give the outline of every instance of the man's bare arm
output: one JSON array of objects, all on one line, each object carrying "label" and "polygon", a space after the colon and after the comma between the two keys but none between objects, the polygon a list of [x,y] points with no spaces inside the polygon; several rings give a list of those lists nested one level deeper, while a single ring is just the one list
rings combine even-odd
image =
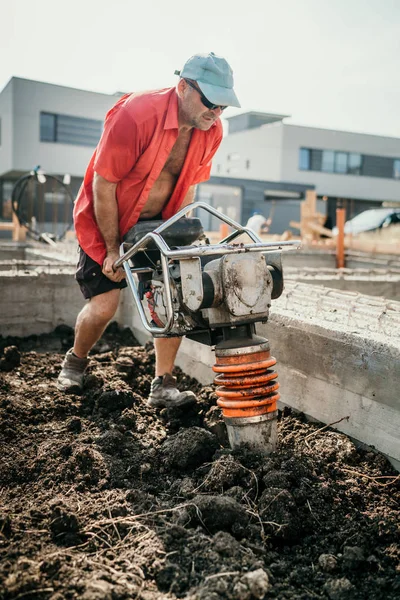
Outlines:
[{"label": "man's bare arm", "polygon": [[[181,205],[180,204],[180,209],[181,209],[193,203],[194,201],[196,190],[197,185],[192,185],[194,186],[190,186],[190,187]],[[187,213],[187,217],[191,217],[191,213]]]},{"label": "man's bare arm", "polygon": [[107,254],[103,264],[103,273],[110,279],[114,281],[120,281],[125,277],[123,269],[113,270],[113,264],[119,257],[119,248],[120,242],[119,229],[118,208],[116,196],[116,192],[117,184],[109,182],[95,172],[93,183],[94,209],[97,224],[104,240],[106,247]]}]

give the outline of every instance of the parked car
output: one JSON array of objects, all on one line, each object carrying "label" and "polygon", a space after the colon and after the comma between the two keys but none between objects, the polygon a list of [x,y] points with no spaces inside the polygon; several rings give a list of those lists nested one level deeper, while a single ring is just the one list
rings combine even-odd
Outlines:
[{"label": "parked car", "polygon": [[[353,235],[369,232],[379,231],[382,233],[394,230],[400,232],[400,208],[378,208],[364,211],[348,221],[345,224],[344,230],[345,234],[355,234]],[[334,235],[337,235],[338,231],[337,227],[334,227],[332,231]]]}]

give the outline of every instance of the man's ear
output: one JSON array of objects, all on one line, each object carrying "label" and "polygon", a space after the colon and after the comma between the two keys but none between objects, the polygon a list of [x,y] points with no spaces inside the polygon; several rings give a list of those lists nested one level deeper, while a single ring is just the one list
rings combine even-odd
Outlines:
[{"label": "man's ear", "polygon": [[182,98],[184,94],[188,87],[188,86],[185,80],[181,78],[178,83],[177,86],[177,92],[179,97]]}]

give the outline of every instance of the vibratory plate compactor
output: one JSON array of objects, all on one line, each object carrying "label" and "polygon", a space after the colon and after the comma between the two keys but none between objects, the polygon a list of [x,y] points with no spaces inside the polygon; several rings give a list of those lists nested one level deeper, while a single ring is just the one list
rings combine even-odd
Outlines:
[{"label": "vibratory plate compactor", "polygon": [[[184,336],[213,348],[216,356],[215,371],[217,403],[221,407],[232,449],[245,445],[268,454],[276,448],[277,404],[279,397],[275,358],[271,356],[268,340],[256,334],[256,323],[267,323],[271,301],[281,295],[283,286],[281,251],[299,247],[299,241],[263,243],[256,234],[204,203],[198,202],[183,209],[167,221],[141,221],[130,230],[120,248],[120,259],[115,263],[115,267],[123,266],[128,283],[145,329],[155,337],[167,337]],[[230,227],[232,231],[220,243],[211,245],[205,235],[200,219],[184,217],[189,212],[200,209],[206,211]],[[246,233],[251,243],[234,243],[235,239]],[[146,314],[143,304],[146,298],[150,311],[150,319]]]}]

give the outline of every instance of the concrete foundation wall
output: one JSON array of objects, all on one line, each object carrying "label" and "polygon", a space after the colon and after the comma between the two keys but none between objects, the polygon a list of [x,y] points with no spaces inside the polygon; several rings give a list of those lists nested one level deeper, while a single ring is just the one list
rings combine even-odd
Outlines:
[{"label": "concrete foundation wall", "polygon": [[74,269],[65,267],[61,273],[59,268],[52,272],[48,266],[47,272],[34,272],[27,274],[23,272],[1,272],[0,277],[1,294],[0,299],[0,335],[5,336],[24,336],[51,332],[57,325],[64,324],[74,326],[77,314],[84,305],[84,300],[73,277]]},{"label": "concrete foundation wall", "polygon": [[274,304],[269,324],[259,328],[259,332],[270,339],[272,351],[278,360],[278,368],[282,402],[324,423],[331,423],[349,417],[334,426],[339,430],[364,443],[373,446],[386,455],[399,469],[400,458],[400,303],[376,298],[313,287],[310,295],[310,286],[298,284],[288,284],[283,297]]},{"label": "concrete foundation wall", "polygon": [[[400,467],[400,303],[378,298],[288,282],[281,298],[273,303],[269,324],[257,326],[257,333],[269,339],[272,353],[277,359],[277,370],[281,387],[281,402],[327,424],[344,419],[333,427],[347,435],[384,453],[399,470]],[[209,347],[184,339],[178,356],[177,365],[206,385],[213,381],[212,366],[215,362],[214,354]],[[122,302],[119,317],[121,323],[131,327],[140,343],[144,343],[151,338],[143,328],[128,290]]]}]

